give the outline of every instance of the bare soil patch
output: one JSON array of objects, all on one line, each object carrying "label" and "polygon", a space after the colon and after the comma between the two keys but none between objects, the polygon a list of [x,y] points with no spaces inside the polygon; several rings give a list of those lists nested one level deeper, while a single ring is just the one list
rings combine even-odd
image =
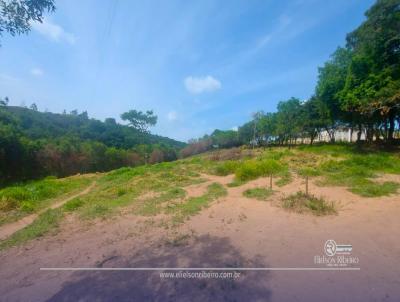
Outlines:
[{"label": "bare soil patch", "polygon": [[[165,217],[142,217],[127,213],[108,219],[99,219],[92,223],[83,222],[72,214],[64,220],[59,234],[32,241],[22,246],[9,249],[0,253],[0,291],[3,301],[108,301],[112,300],[125,301],[188,301],[268,301],[398,301],[400,296],[400,255],[398,240],[400,236],[400,195],[372,198],[366,198],[356,195],[341,187],[319,187],[310,180],[309,189],[311,193],[335,202],[338,206],[339,215],[318,217],[312,215],[289,212],[278,206],[280,198],[304,189],[304,179],[294,178],[293,182],[283,187],[272,186],[275,192],[268,201],[260,201],[242,196],[245,189],[269,186],[269,178],[260,178],[238,187],[226,188],[229,194],[183,223],[171,229],[163,224]],[[332,238],[338,243],[353,244],[353,255],[359,257],[361,270],[348,272],[300,271],[244,272],[238,280],[226,279],[162,279],[158,272],[40,272],[39,267],[237,267],[314,267],[314,256],[323,254],[324,242]],[[200,196],[209,183],[216,182],[225,186],[233,180],[233,176],[221,176],[202,175],[209,180],[204,183],[186,187],[188,196]]]}]

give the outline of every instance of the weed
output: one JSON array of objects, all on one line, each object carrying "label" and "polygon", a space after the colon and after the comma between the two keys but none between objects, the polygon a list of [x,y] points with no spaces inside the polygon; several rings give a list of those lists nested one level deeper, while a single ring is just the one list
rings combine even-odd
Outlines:
[{"label": "weed", "polygon": [[268,199],[273,193],[273,191],[269,189],[263,188],[256,188],[252,189],[249,189],[243,192],[243,194],[245,197],[252,198],[263,201],[269,200]]}]

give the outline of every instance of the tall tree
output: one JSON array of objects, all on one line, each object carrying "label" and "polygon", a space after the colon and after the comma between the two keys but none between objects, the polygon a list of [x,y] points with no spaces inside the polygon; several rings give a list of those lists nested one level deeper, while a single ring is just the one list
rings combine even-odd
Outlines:
[{"label": "tall tree", "polygon": [[143,133],[147,133],[150,126],[152,126],[156,125],[157,121],[157,117],[152,110],[149,110],[145,112],[135,110],[131,110],[122,114],[121,115],[121,119],[125,121],[128,121],[130,126]]}]

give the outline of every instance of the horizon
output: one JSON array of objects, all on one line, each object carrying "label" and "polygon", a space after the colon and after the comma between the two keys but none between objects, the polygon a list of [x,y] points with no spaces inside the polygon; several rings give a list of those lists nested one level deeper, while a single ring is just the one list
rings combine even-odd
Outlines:
[{"label": "horizon", "polygon": [[78,6],[66,1],[58,2],[56,13],[46,16],[43,23],[34,25],[31,34],[13,37],[4,36],[2,40],[0,66],[0,87],[3,96],[9,96],[11,106],[36,104],[40,110],[61,113],[64,109],[69,112],[75,109],[88,112],[90,118],[103,120],[108,117],[114,118],[121,123],[120,114],[131,109],[155,111],[159,118],[158,124],[151,129],[151,133],[183,141],[209,134],[215,129],[234,129],[250,119],[252,112],[260,110],[274,112],[278,102],[293,97],[305,100],[313,94],[319,68],[327,60],[337,47],[345,45],[345,37],[365,19],[364,14],[374,1],[340,1],[326,3],[313,1],[257,2],[257,5],[204,2],[194,5],[186,5],[178,1],[158,5],[155,11],[152,4],[114,2],[100,3],[89,1]]}]

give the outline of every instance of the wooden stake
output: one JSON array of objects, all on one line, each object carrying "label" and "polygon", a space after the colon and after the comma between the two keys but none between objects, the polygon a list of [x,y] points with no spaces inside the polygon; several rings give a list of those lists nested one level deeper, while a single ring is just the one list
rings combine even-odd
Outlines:
[{"label": "wooden stake", "polygon": [[272,172],[270,175],[270,189],[272,189]]},{"label": "wooden stake", "polygon": [[308,176],[306,176],[306,195],[308,195]]}]

